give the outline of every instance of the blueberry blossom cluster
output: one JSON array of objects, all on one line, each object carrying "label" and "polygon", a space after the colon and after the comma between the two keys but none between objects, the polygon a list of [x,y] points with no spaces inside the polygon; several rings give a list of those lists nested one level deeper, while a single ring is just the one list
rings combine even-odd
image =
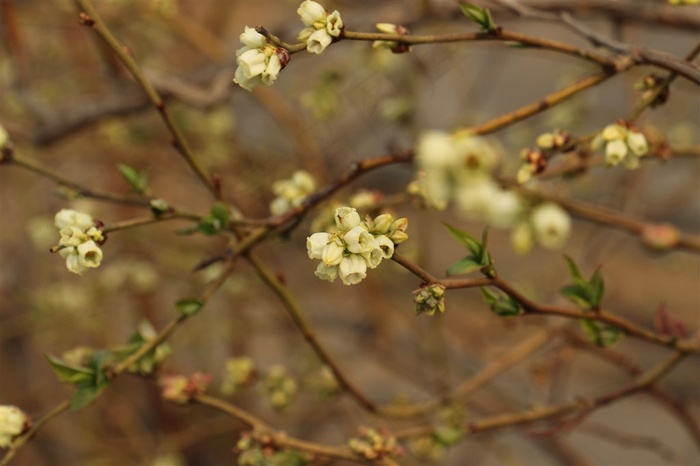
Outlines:
[{"label": "blueberry blossom cluster", "polygon": [[322,232],[313,234],[307,238],[307,250],[309,258],[322,260],[314,274],[321,279],[333,282],[338,276],[345,285],[357,284],[366,277],[367,269],[374,269],[385,259],[391,258],[397,245],[409,238],[405,232],[409,221],[405,218],[396,220],[389,214],[382,214],[373,219],[369,217],[362,221],[356,209],[349,207],[340,207],[335,210],[335,222],[337,230],[332,233]]},{"label": "blueberry blossom cluster", "polygon": [[51,251],[59,253],[66,261],[67,268],[72,272],[81,275],[89,269],[98,267],[102,261],[103,253],[99,246],[104,243],[105,238],[95,222],[90,215],[68,209],[62,209],[55,216],[54,224],[59,230],[61,238],[58,245],[53,247]]},{"label": "blueberry blossom cluster", "polygon": [[273,215],[280,215],[295,207],[299,206],[306,198],[310,194],[316,190],[316,183],[312,175],[305,171],[299,170],[294,173],[290,179],[276,181],[272,186],[272,191],[278,196],[270,203],[270,210]]},{"label": "blueberry blossom cluster", "polygon": [[298,41],[306,43],[307,52],[321,54],[332,42],[340,36],[343,28],[343,22],[337,9],[331,13],[327,12],[322,5],[314,1],[306,0],[300,6],[297,11],[302,21],[307,27],[300,32],[298,36]]},{"label": "blueberry blossom cluster", "polygon": [[642,132],[624,122],[619,122],[608,126],[600,133],[595,137],[591,144],[591,149],[596,150],[605,149],[605,161],[608,166],[616,166],[622,162],[627,169],[636,169],[639,165],[639,158],[648,154],[649,148],[646,138]]},{"label": "blueberry blossom cluster", "polygon": [[261,84],[267,86],[272,85],[281,71],[289,61],[290,56],[288,51],[272,43],[255,29],[246,26],[239,40],[245,45],[236,52],[238,66],[233,81],[249,91]]},{"label": "blueberry blossom cluster", "polygon": [[[421,136],[417,144],[415,160],[419,170],[418,179],[409,185],[408,191],[421,197],[429,208],[445,209],[453,200],[458,212],[471,219],[484,221],[497,228],[511,228],[511,240],[515,250],[521,253],[529,252],[535,243],[547,248],[555,249],[563,246],[570,232],[571,221],[567,213],[557,205],[550,203],[533,206],[515,191],[504,189],[493,178],[499,161],[495,148],[483,139],[462,133],[451,134],[439,131],[428,131]],[[538,138],[538,145],[550,148],[567,143],[566,133],[553,133]],[[542,149],[534,148],[546,163]]]}]

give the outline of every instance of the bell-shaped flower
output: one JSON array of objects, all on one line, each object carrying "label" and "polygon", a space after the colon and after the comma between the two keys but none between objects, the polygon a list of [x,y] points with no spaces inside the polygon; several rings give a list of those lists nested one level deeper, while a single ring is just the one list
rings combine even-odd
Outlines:
[{"label": "bell-shaped flower", "polygon": [[626,141],[627,145],[632,153],[637,156],[641,157],[647,154],[649,149],[647,140],[643,133],[634,131],[630,131],[627,135]]},{"label": "bell-shaped flower", "polygon": [[345,248],[340,243],[338,240],[329,242],[323,249],[321,259],[325,265],[329,266],[334,266],[339,264],[342,260]]},{"label": "bell-shaped flower", "polygon": [[350,229],[344,234],[343,239],[349,252],[356,254],[364,254],[369,252],[375,248],[374,237],[367,231],[366,227],[361,224]]},{"label": "bell-shaped flower", "polygon": [[57,228],[61,230],[69,226],[73,226],[83,231],[94,225],[94,221],[90,215],[70,209],[61,209],[55,216],[54,223]]},{"label": "bell-shaped flower", "polygon": [[308,255],[310,259],[322,259],[323,251],[326,245],[331,241],[330,234],[323,232],[318,232],[320,233],[315,233],[308,237],[306,242],[307,250]]},{"label": "bell-shaped flower", "polygon": [[68,270],[75,274],[82,275],[88,270],[88,267],[84,264],[80,255],[76,247],[67,247],[59,250],[59,254],[66,259],[66,266]]},{"label": "bell-shaped flower", "polygon": [[338,11],[336,10],[329,14],[326,18],[326,31],[333,37],[339,37],[342,31],[343,26],[343,22]]},{"label": "bell-shaped flower", "polygon": [[605,160],[607,165],[611,166],[615,166],[623,161],[628,152],[628,148],[624,141],[625,140],[618,139],[608,142],[605,149]]},{"label": "bell-shaped flower", "polygon": [[459,163],[457,150],[452,135],[446,132],[440,131],[427,131],[422,134],[418,141],[416,149],[416,161],[421,168],[427,172],[432,168],[439,169],[443,169],[456,167]]},{"label": "bell-shaped flower", "polygon": [[246,26],[243,33],[240,34],[239,39],[244,45],[252,49],[260,48],[264,47],[267,43],[267,39],[254,28],[251,28]]},{"label": "bell-shaped flower", "polygon": [[339,275],[342,281],[346,285],[350,285],[360,283],[366,276],[367,264],[365,260],[362,256],[355,254],[351,254],[348,256],[344,257],[338,266]]},{"label": "bell-shaped flower", "polygon": [[321,54],[332,42],[332,37],[326,29],[320,29],[313,32],[309,37],[306,42],[307,46],[307,50],[312,53]]},{"label": "bell-shaped flower", "polygon": [[314,273],[320,279],[332,282],[337,278],[338,274],[338,266],[328,266],[321,262]]},{"label": "bell-shaped flower", "polygon": [[97,245],[94,241],[90,240],[81,244],[77,247],[77,251],[84,266],[90,268],[95,268],[99,266],[103,257],[102,251]]},{"label": "bell-shaped flower", "polygon": [[523,199],[519,195],[514,192],[501,190],[494,195],[488,206],[487,218],[491,225],[498,228],[509,228],[516,224],[522,217],[525,206]]},{"label": "bell-shaped flower", "polygon": [[345,231],[357,226],[361,223],[361,219],[359,214],[355,208],[349,207],[341,207],[335,210],[335,219],[336,225],[340,231]]},{"label": "bell-shaped flower", "polygon": [[531,213],[530,220],[535,238],[538,244],[550,249],[557,249],[563,246],[569,235],[571,228],[571,219],[567,212],[556,204],[552,203],[545,203],[536,207]]},{"label": "bell-shaped flower", "polygon": [[385,235],[380,235],[376,237],[375,236],[374,240],[376,247],[374,251],[378,250],[381,251],[382,257],[385,259],[390,259],[393,255],[395,249],[394,242],[390,238]]},{"label": "bell-shaped flower", "polygon": [[87,234],[81,229],[73,225],[70,225],[60,230],[59,235],[60,233],[61,238],[59,242],[60,246],[69,246],[76,247],[88,240]]},{"label": "bell-shaped flower", "polygon": [[306,0],[300,6],[297,11],[297,13],[301,18],[302,22],[307,26],[313,26],[317,23],[326,20],[326,10],[322,5],[314,1]]}]

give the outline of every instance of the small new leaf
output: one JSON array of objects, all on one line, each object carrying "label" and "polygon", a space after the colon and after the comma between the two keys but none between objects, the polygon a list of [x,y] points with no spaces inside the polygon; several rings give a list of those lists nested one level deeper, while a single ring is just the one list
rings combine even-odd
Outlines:
[{"label": "small new leaf", "polygon": [[220,232],[228,225],[229,219],[229,212],[227,207],[223,203],[217,202],[212,208],[209,215],[202,218],[198,226],[198,230],[205,235],[214,235]]},{"label": "small new leaf", "polygon": [[198,299],[184,299],[176,302],[176,307],[179,313],[189,316],[193,316],[199,312],[203,306],[203,302]]},{"label": "small new leaf", "polygon": [[620,341],[620,340],[624,334],[619,328],[591,320],[587,319],[582,319],[581,324],[588,339],[590,341],[600,347],[609,347]]},{"label": "small new leaf", "polygon": [[489,10],[480,6],[468,2],[460,3],[460,7],[463,13],[472,21],[480,26],[487,31],[492,31],[498,28],[493,19]]},{"label": "small new leaf", "polygon": [[482,265],[478,262],[474,256],[468,256],[453,264],[448,268],[447,273],[448,276],[461,275],[467,274],[477,270],[481,269]]},{"label": "small new leaf", "polygon": [[148,171],[146,170],[139,171],[128,165],[124,164],[117,164],[117,167],[121,174],[136,193],[143,194],[148,190],[148,182],[149,178]]},{"label": "small new leaf", "polygon": [[482,255],[483,248],[476,238],[475,238],[468,233],[453,226],[445,222],[443,222],[449,233],[461,244],[466,247],[469,252],[474,256],[480,258]]},{"label": "small new leaf", "polygon": [[433,438],[440,444],[444,446],[453,446],[460,442],[464,437],[464,430],[457,427],[447,426],[439,426],[435,428],[433,434]]},{"label": "small new leaf", "polygon": [[585,279],[571,257],[565,256],[567,264],[572,281],[572,283],[562,288],[561,293],[566,297],[577,305],[585,309],[598,309],[602,300],[605,288],[603,278],[598,267],[589,281]]},{"label": "small new leaf", "polygon": [[87,385],[79,387],[74,393],[71,398],[70,411],[77,411],[85,407],[95,400],[107,386],[107,383],[96,385]]},{"label": "small new leaf", "polygon": [[481,290],[482,296],[485,301],[493,312],[502,317],[515,317],[523,314],[524,310],[518,301],[510,296],[500,296],[490,291],[489,289],[482,287]]},{"label": "small new leaf", "polygon": [[46,355],[49,363],[52,369],[60,381],[72,384],[77,384],[88,383],[94,380],[95,375],[94,370],[88,368],[69,365],[54,356]]}]

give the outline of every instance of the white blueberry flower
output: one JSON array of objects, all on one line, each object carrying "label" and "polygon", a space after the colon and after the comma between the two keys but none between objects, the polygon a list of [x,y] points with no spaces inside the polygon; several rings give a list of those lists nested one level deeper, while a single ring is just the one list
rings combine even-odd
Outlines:
[{"label": "white blueberry flower", "polygon": [[643,133],[634,131],[629,131],[627,135],[626,142],[631,152],[635,155],[640,157],[646,155],[648,152],[648,143]]},{"label": "white blueberry flower", "polygon": [[422,134],[417,142],[415,159],[418,164],[423,170],[427,171],[433,168],[438,169],[447,169],[456,167],[459,163],[457,150],[452,135],[446,132],[440,131],[427,131]]},{"label": "white blueberry flower", "polygon": [[327,266],[322,262],[320,262],[314,274],[320,279],[332,282],[337,278],[338,274],[338,266]]},{"label": "white blueberry flower", "polygon": [[316,185],[312,176],[307,172],[300,170],[293,174],[291,178],[274,182],[272,186],[272,191],[278,196],[270,203],[270,210],[273,215],[280,215],[292,208],[301,205],[308,196],[315,191]]},{"label": "white blueberry flower", "polygon": [[336,225],[340,231],[348,230],[357,226],[361,223],[361,219],[359,214],[355,208],[347,207],[341,207],[335,210],[335,219]]},{"label": "white blueberry flower", "polygon": [[530,220],[534,236],[538,244],[550,249],[557,249],[563,246],[569,235],[571,228],[571,219],[567,212],[556,204],[550,202],[542,204],[533,209],[530,216]]},{"label": "white blueberry flower", "polygon": [[619,139],[608,142],[606,145],[605,152],[605,160],[607,165],[611,166],[615,166],[623,161],[628,152],[628,148],[624,141]]},{"label": "white blueberry flower", "polygon": [[236,51],[238,69],[237,67],[233,81],[238,84],[243,88],[249,91],[261,84],[268,86],[274,83],[284,65],[281,61],[280,55],[283,51],[274,45],[268,42],[267,38],[254,29],[246,26],[243,33],[239,37],[244,46]]},{"label": "white blueberry flower", "polygon": [[80,259],[85,267],[90,268],[94,268],[99,267],[103,257],[103,254],[101,250],[94,241],[90,240],[90,241],[85,242],[78,246],[77,249]]},{"label": "white blueberry flower", "polygon": [[321,259],[324,264],[328,266],[334,266],[339,264],[342,260],[345,249],[341,241],[337,239],[329,242],[323,249]]},{"label": "white blueberry flower", "polygon": [[326,20],[326,10],[322,5],[314,1],[306,0],[300,6],[297,11],[297,13],[301,18],[302,22],[307,26],[313,26],[317,23]]},{"label": "white blueberry flower", "polygon": [[59,253],[62,257],[66,259],[66,266],[68,270],[79,275],[83,275],[88,269],[82,260],[77,248],[73,247],[69,247],[60,250]]},{"label": "white blueberry flower", "polygon": [[493,226],[499,228],[508,228],[513,226],[522,218],[525,206],[524,202],[521,196],[511,191],[500,190],[494,194],[488,205],[487,218],[488,222]]},{"label": "white blueberry flower", "polygon": [[343,26],[343,22],[338,11],[336,10],[329,14],[326,19],[326,25],[325,30],[333,37],[339,37],[342,31]]},{"label": "white blueberry flower", "polygon": [[612,141],[617,140],[624,139],[627,133],[627,129],[621,125],[617,124],[607,125],[604,129],[601,134],[604,141]]},{"label": "white blueberry flower", "polygon": [[348,251],[355,254],[363,254],[368,253],[375,248],[374,237],[367,231],[366,227],[361,224],[350,229],[344,234],[343,239],[345,241]]},{"label": "white blueberry flower", "polygon": [[321,29],[313,32],[309,37],[306,42],[307,46],[307,50],[312,53],[321,54],[332,42],[332,37],[326,29]]},{"label": "white blueberry flower", "polygon": [[54,223],[57,228],[61,230],[69,226],[73,226],[83,230],[85,230],[94,225],[95,223],[90,215],[70,209],[61,209],[55,216]]},{"label": "white blueberry flower", "polygon": [[338,266],[338,272],[342,282],[346,285],[356,284],[362,281],[366,276],[367,264],[365,260],[361,255],[352,254],[351,255],[344,257]]},{"label": "white blueberry flower", "polygon": [[326,245],[331,241],[330,234],[323,232],[313,234],[307,238],[307,252],[310,259],[322,259],[323,251]]},{"label": "white blueberry flower", "polygon": [[485,139],[476,137],[469,135],[461,135],[454,137],[453,143],[457,153],[457,159],[460,166],[468,172],[482,172],[489,173],[493,171],[498,163],[498,155],[491,144],[488,143]]},{"label": "white blueberry flower", "polygon": [[80,228],[74,225],[70,225],[58,231],[61,237],[59,243],[60,245],[70,247],[68,246],[76,247],[88,240],[87,234]]},{"label": "white blueberry flower", "polygon": [[385,235],[380,235],[376,237],[375,236],[374,240],[376,248],[373,252],[378,250],[381,251],[382,257],[385,259],[390,259],[393,255],[395,249],[394,242],[389,238]]},{"label": "white blueberry flower", "polygon": [[24,431],[29,422],[29,416],[17,407],[9,405],[0,405],[0,448],[7,448],[11,446],[13,439]]},{"label": "white blueberry flower", "polygon": [[494,180],[489,176],[484,174],[478,176],[468,177],[456,188],[455,197],[456,208],[465,216],[473,218],[485,218],[489,211],[490,204],[494,197],[499,193],[500,189]]}]

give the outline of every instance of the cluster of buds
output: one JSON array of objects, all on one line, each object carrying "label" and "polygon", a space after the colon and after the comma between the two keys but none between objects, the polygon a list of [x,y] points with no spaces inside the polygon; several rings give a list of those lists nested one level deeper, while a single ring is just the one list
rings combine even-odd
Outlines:
[{"label": "cluster of buds", "polygon": [[320,399],[329,399],[339,394],[341,388],[337,379],[334,374],[333,370],[329,366],[323,365],[306,379],[306,385],[312,389],[317,394]]},{"label": "cluster of buds", "polygon": [[270,203],[270,210],[273,215],[280,215],[295,207],[299,206],[308,196],[316,190],[316,183],[311,174],[303,170],[299,170],[294,173],[290,179],[276,181],[272,186],[272,190],[277,197]]},{"label": "cluster of buds", "polygon": [[167,375],[161,376],[158,380],[158,384],[162,389],[161,396],[166,400],[176,404],[185,404],[191,401],[194,397],[205,393],[212,379],[211,374],[207,374],[200,372],[195,372],[188,377],[181,375]]},{"label": "cluster of buds", "polygon": [[445,308],[445,302],[444,297],[445,291],[445,287],[439,284],[429,284],[415,291],[414,290],[415,295],[414,299],[416,316],[425,313],[430,316],[434,315],[436,311],[444,314]]},{"label": "cluster of buds", "polygon": [[244,356],[245,357],[229,358],[226,362],[221,388],[222,394],[231,395],[241,388],[251,385],[255,381],[257,374],[255,364],[251,358]]},{"label": "cluster of buds", "polygon": [[306,43],[307,52],[321,54],[326,48],[329,45],[341,35],[343,28],[343,22],[337,9],[331,13],[327,12],[322,5],[314,1],[306,0],[300,6],[297,11],[302,21],[307,27],[298,34],[298,41]]},{"label": "cluster of buds", "polygon": [[639,158],[648,154],[649,148],[645,135],[638,129],[623,121],[609,125],[600,133],[595,137],[591,144],[591,149],[596,150],[605,149],[605,161],[608,166],[616,166],[622,162],[627,169],[636,169],[639,165]]},{"label": "cluster of buds", "polygon": [[354,453],[368,460],[373,461],[381,460],[385,458],[396,458],[404,455],[404,449],[397,442],[395,437],[387,433],[381,434],[376,429],[365,427],[361,427],[359,431],[360,436],[352,438],[348,441],[348,445]]},{"label": "cluster of buds", "polygon": [[277,410],[282,410],[291,405],[297,395],[298,389],[298,385],[296,381],[288,372],[285,367],[276,364],[269,369],[265,377],[265,387],[268,399],[272,407]]},{"label": "cluster of buds", "polygon": [[531,210],[527,218],[514,227],[511,234],[511,240],[514,248],[519,254],[524,254],[530,251],[535,243],[549,249],[558,249],[562,247],[568,238],[571,230],[571,219],[567,212],[558,205],[554,203],[549,202],[538,205]]},{"label": "cluster of buds", "polygon": [[[408,44],[395,41],[378,40],[373,42],[373,48],[377,49],[380,48],[390,49],[394,53],[401,53],[410,52],[412,48]],[[377,23],[376,28],[383,33],[402,36],[408,34],[408,30],[404,26],[387,23]]]},{"label": "cluster of buds", "polygon": [[[647,101],[653,97],[653,101],[649,102],[649,107],[654,108],[665,103],[669,97],[669,87],[665,86],[659,90],[660,86],[665,82],[665,78],[655,73],[652,73],[642,78],[642,79],[634,84],[634,89],[641,91],[642,98]],[[659,93],[654,97],[657,92]]]},{"label": "cluster of buds", "polygon": [[14,438],[20,435],[31,427],[30,417],[17,407],[9,405],[0,405],[0,448],[6,448],[10,447]]},{"label": "cluster of buds", "polygon": [[98,228],[103,225],[99,222],[95,222],[90,215],[68,209],[63,209],[55,215],[54,225],[59,229],[61,238],[58,245],[52,248],[50,252],[58,252],[66,261],[67,268],[72,272],[81,275],[89,269],[98,267],[102,261],[103,255],[99,245],[103,244],[106,238]]},{"label": "cluster of buds", "polygon": [[290,59],[290,55],[288,51],[272,43],[255,29],[246,26],[239,40],[245,45],[236,52],[238,66],[233,81],[249,91],[261,84],[268,86],[274,83],[280,71],[286,66]]},{"label": "cluster of buds", "polygon": [[236,462],[240,466],[281,465],[301,465],[310,463],[310,459],[309,455],[293,450],[282,449],[277,445],[275,437],[266,432],[250,431],[241,433],[234,450],[238,457]]},{"label": "cluster of buds", "polygon": [[571,141],[571,136],[569,132],[565,130],[556,130],[550,133],[543,133],[537,137],[536,142],[537,147],[544,150],[557,150],[566,147]]},{"label": "cluster of buds", "polygon": [[408,239],[406,231],[409,221],[405,218],[394,220],[391,214],[382,214],[373,219],[369,217],[362,221],[356,209],[351,207],[340,207],[335,210],[335,222],[337,231],[333,233],[322,232],[313,234],[307,238],[307,251],[309,258],[322,260],[314,274],[321,279],[333,282],[338,276],[345,285],[357,284],[366,277],[367,269],[374,269],[385,259],[391,258],[397,245]]},{"label": "cluster of buds", "polygon": [[533,148],[525,148],[520,153],[520,158],[522,163],[517,173],[516,178],[519,184],[523,184],[532,178],[532,176],[542,173],[547,167],[548,163],[548,159],[544,150],[538,147]]}]

